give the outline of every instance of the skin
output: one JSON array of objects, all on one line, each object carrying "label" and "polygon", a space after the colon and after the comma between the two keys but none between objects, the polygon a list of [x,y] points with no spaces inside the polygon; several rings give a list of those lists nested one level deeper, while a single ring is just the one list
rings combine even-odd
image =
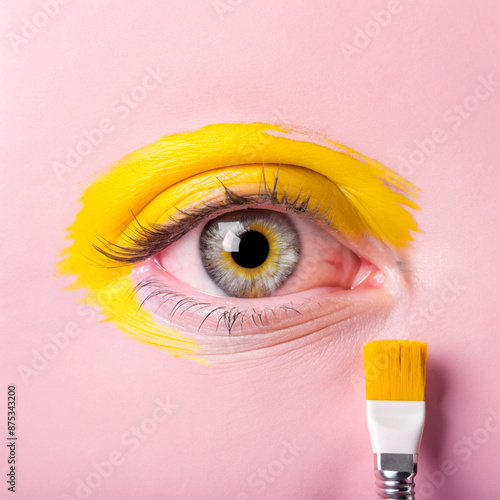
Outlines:
[{"label": "skin", "polygon": [[[402,337],[426,341],[429,347],[427,395],[428,415],[419,464],[420,497],[466,500],[484,496],[500,484],[495,468],[500,436],[500,387],[498,382],[498,311],[494,280],[499,271],[495,251],[499,244],[497,194],[499,144],[496,138],[500,100],[495,54],[498,50],[497,3],[484,1],[480,10],[466,2],[416,5],[404,2],[366,46],[347,57],[344,43],[354,44],[357,26],[362,30],[387,4],[312,2],[306,6],[279,1],[242,3],[224,11],[205,1],[173,6],[160,1],[144,5],[91,2],[65,5],[30,41],[17,48],[5,37],[1,50],[12,77],[2,84],[8,104],[3,127],[7,164],[2,221],[4,268],[2,331],[9,351],[2,350],[2,377],[6,384],[17,383],[19,399],[19,499],[77,497],[78,483],[109,462],[114,470],[92,490],[91,499],[178,498],[194,499],[359,498],[373,492],[372,459],[365,421],[362,346],[367,340]],[[379,161],[420,188],[420,211],[414,214],[421,230],[411,247],[403,249],[404,269],[374,253],[386,279],[371,297],[360,296],[349,311],[311,308],[294,342],[286,341],[285,331],[273,332],[273,348],[259,349],[243,337],[236,340],[246,349],[234,360],[224,355],[232,340],[222,336],[212,341],[214,363],[198,363],[128,338],[90,306],[75,303],[82,293],[62,290],[72,279],[52,277],[65,229],[73,223],[82,191],[122,156],[165,135],[196,130],[209,123],[271,123],[321,134]],[[75,166],[58,177],[55,167],[88,131],[101,126],[102,140]],[[20,32],[24,18],[41,9],[35,1],[9,6],[5,32]],[[68,342],[41,362],[35,352],[49,354],[54,337]]]}]

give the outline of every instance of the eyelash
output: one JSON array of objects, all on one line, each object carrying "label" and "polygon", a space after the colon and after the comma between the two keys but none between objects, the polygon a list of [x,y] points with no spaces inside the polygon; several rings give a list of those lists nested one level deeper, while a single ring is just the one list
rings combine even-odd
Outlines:
[{"label": "eyelash", "polygon": [[332,226],[332,219],[327,219],[323,216],[330,211],[331,205],[320,214],[319,207],[309,208],[311,195],[307,195],[303,200],[299,202],[302,193],[301,189],[293,201],[289,199],[287,189],[285,189],[281,198],[278,193],[279,177],[279,169],[275,176],[272,189],[268,189],[263,167],[264,190],[257,195],[241,196],[226,187],[222,181],[218,179],[225,191],[225,199],[216,203],[204,203],[203,208],[193,209],[185,211],[177,210],[184,216],[178,220],[171,219],[171,223],[165,224],[148,223],[149,228],[140,223],[132,212],[136,224],[135,228],[127,227],[122,236],[130,242],[130,246],[125,246],[114,243],[98,236],[97,240],[100,244],[92,244],[93,248],[108,260],[123,265],[128,265],[143,261],[163,250],[175,242],[206,219],[225,209],[241,206],[266,203],[276,206],[284,206],[287,210],[306,217],[316,223],[322,222],[328,226]]},{"label": "eyelash", "polygon": [[214,308],[212,304],[205,302],[197,302],[195,299],[171,290],[164,286],[157,280],[153,278],[148,278],[140,282],[134,289],[135,292],[139,292],[144,289],[153,289],[142,301],[139,307],[139,310],[151,299],[155,297],[165,297],[157,308],[156,313],[165,304],[172,299],[178,299],[171,311],[170,316],[170,321],[172,321],[174,316],[177,312],[181,315],[193,307],[200,306],[196,311],[200,311],[205,308],[212,308],[203,318],[198,327],[198,333],[205,322],[212,314],[216,313],[217,321],[216,332],[222,320],[230,336],[238,318],[241,329],[243,329],[243,323],[251,321],[258,327],[260,326],[265,327],[268,313],[274,314],[280,309],[286,312],[291,311],[300,315],[300,311],[294,308],[292,303],[288,304],[283,304],[273,308],[265,308],[261,313],[254,308],[241,310],[236,307],[230,307],[218,306]]}]

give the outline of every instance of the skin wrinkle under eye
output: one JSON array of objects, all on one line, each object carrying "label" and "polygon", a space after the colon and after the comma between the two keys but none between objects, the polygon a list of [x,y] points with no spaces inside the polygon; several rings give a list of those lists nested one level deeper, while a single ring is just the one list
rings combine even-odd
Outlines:
[{"label": "skin wrinkle under eye", "polygon": [[[262,196],[262,168],[269,179],[264,180],[265,191],[282,199],[284,193],[298,205],[308,204],[329,221],[345,240],[362,249],[372,246],[384,249],[376,254],[382,256],[384,274],[393,275],[394,257],[411,239],[411,231],[418,231],[417,225],[405,207],[419,209],[409,197],[417,193],[412,185],[378,163],[340,145],[324,140],[312,140],[304,134],[272,125],[255,123],[234,125],[211,125],[191,133],[168,136],[121,159],[87,189],[82,198],[83,207],[69,231],[73,242],[65,251],[65,258],[59,265],[60,272],[77,276],[72,288],[86,288],[88,302],[101,308],[105,318],[136,339],[164,348],[174,355],[203,360],[209,353],[251,350],[307,335],[305,327],[299,334],[300,325],[287,326],[287,321],[302,321],[303,325],[318,324],[298,315],[292,320],[288,317],[267,335],[242,335],[230,345],[219,336],[186,334],[159,323],[152,313],[139,307],[141,300],[133,291],[137,283],[131,278],[132,262],[124,262],[118,267],[102,251],[130,248],[131,237],[141,233],[141,228],[149,228],[182,218],[182,214],[199,210],[199,217],[208,216],[203,211],[225,198],[229,190],[237,196]],[[391,293],[389,287],[397,281],[391,279],[379,290],[350,291],[321,296],[321,311],[333,315],[339,312],[334,309],[348,303],[353,317],[362,313],[362,307],[376,303],[387,304]],[[138,251],[136,266],[149,256]],[[107,262],[99,261],[96,245]]]},{"label": "skin wrinkle under eye", "polygon": [[[248,354],[247,350],[257,352],[260,357],[264,349],[267,353],[283,354],[313,343],[334,341],[337,335],[350,336],[352,332],[352,328],[360,322],[369,322],[373,324],[383,322],[384,315],[394,298],[390,289],[366,290],[358,292],[357,297],[353,298],[349,291],[336,292],[338,299],[325,304],[312,298],[301,299],[301,315],[291,314],[278,308],[269,309],[262,326],[257,319],[253,335],[220,336],[206,335],[202,332],[197,333],[194,327],[192,336],[204,345],[204,356],[213,362],[227,362],[227,352]],[[163,321],[168,325],[168,320],[158,318],[159,323]],[[332,336],[332,328],[336,335]]]}]

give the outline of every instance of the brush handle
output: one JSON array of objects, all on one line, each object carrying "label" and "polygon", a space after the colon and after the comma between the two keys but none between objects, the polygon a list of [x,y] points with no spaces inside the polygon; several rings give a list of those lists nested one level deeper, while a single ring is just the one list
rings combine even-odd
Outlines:
[{"label": "brush handle", "polygon": [[414,478],[417,472],[417,456],[408,454],[391,454],[381,453],[374,455],[375,459],[375,474],[376,478],[377,494],[380,498],[389,499],[402,499],[415,500],[414,483]]}]

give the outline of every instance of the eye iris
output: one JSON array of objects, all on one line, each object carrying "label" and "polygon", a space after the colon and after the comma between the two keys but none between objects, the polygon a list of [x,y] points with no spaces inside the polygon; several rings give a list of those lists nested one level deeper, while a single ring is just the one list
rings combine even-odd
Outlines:
[{"label": "eye iris", "polygon": [[293,224],[287,215],[274,211],[260,210],[243,210],[224,215],[208,222],[201,233],[200,242],[200,253],[202,262],[209,276],[222,291],[229,296],[244,298],[264,297],[270,295],[290,277],[299,259],[299,236]]},{"label": "eye iris", "polygon": [[251,269],[259,267],[267,260],[269,253],[269,242],[263,234],[257,231],[251,230],[246,232],[240,237],[240,241],[238,251],[231,252],[232,257],[237,264],[242,267],[247,269]]}]

